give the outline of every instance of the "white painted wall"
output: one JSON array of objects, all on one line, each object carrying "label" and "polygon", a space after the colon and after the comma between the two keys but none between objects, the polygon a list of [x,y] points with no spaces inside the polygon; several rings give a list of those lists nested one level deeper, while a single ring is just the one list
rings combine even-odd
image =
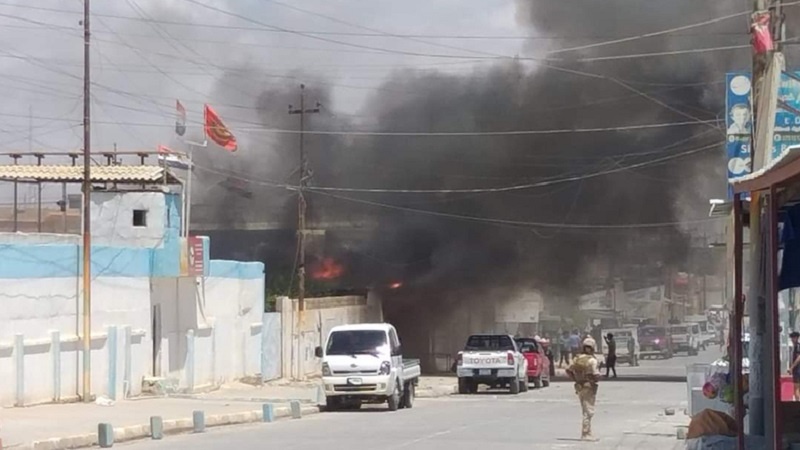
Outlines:
[{"label": "white painted wall", "polygon": [[[0,311],[0,379],[15,380],[16,368],[16,355],[12,349],[16,334],[24,335],[25,348],[24,365],[25,403],[38,403],[51,401],[55,396],[64,399],[73,398],[79,394],[80,358],[78,335],[82,325],[79,320],[83,308],[78,301],[77,278],[50,278],[36,280],[26,279],[22,280],[0,279],[0,302],[5,305]],[[130,326],[135,337],[131,346],[131,387],[133,396],[140,392],[141,378],[149,371],[151,349],[149,327],[150,286],[148,278],[99,278],[93,280],[92,336],[92,390],[99,395],[108,395],[108,364],[107,327],[114,325],[119,328],[117,355],[117,392],[121,396],[124,380],[124,326]],[[61,344],[60,363],[60,391],[56,396],[51,335],[53,331],[59,332]],[[16,383],[0,383],[0,406],[13,405],[16,401]]]},{"label": "white painted wall", "polygon": [[204,297],[198,304],[198,316],[203,317],[208,326],[195,332],[194,377],[195,387],[206,385],[217,385],[247,376],[259,374],[261,370],[262,322],[264,299],[264,279],[243,279],[208,277],[204,283]]},{"label": "white painted wall", "polygon": [[[321,374],[320,361],[314,355],[314,348],[324,345],[328,334],[332,328],[339,325],[378,322],[383,321],[380,299],[374,298],[366,299],[362,297],[347,296],[343,297],[331,297],[319,299],[309,299],[307,303],[309,309],[300,313],[297,309],[297,300],[284,297],[278,299],[278,306],[282,322],[282,336],[283,378],[304,379]],[[328,305],[350,304],[350,306],[327,307]]]},{"label": "white painted wall", "polygon": [[[98,245],[155,248],[161,247],[167,220],[165,194],[158,192],[94,192],[92,196],[92,208],[91,213],[93,230],[93,237]],[[133,227],[133,210],[147,210],[147,227]]]}]

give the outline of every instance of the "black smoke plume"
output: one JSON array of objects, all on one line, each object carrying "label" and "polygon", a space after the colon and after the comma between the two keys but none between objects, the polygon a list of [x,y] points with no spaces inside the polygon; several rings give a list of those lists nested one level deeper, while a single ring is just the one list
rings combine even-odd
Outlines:
[{"label": "black smoke plume", "polygon": [[[709,198],[725,195],[723,145],[724,125],[714,123],[630,131],[494,136],[307,136],[305,143],[313,170],[312,186],[403,189],[472,189],[514,185],[574,177],[579,180],[502,193],[436,194],[309,192],[310,224],[319,228],[348,222],[365,227],[330,233],[325,241],[311,250],[312,258],[330,256],[347,266],[339,287],[372,287],[384,290],[386,317],[398,325],[416,353],[452,352],[468,328],[490,327],[492,306],[530,288],[543,292],[550,306],[575,306],[575,297],[623,278],[627,288],[661,284],[667,270],[686,270],[690,228],[684,225],[609,228],[602,225],[673,223],[705,217]],[[400,70],[390,75],[360,113],[368,121],[337,116],[330,80],[309,81],[308,99],[322,102],[325,113],[308,118],[309,129],[324,130],[366,128],[390,132],[439,132],[541,130],[605,128],[675,122],[724,120],[724,75],[727,70],[748,68],[748,49],[585,62],[585,58],[673,51],[749,43],[745,16],[667,35],[561,53],[550,51],[672,28],[741,11],[741,1],[703,2],[680,0],[632,3],[624,0],[518,0],[518,22],[533,36],[522,55],[554,60],[545,64],[522,59],[488,62],[461,74]],[[250,138],[247,160],[237,169],[256,178],[297,184],[297,135],[264,133]],[[263,217],[280,218],[288,229],[295,225],[294,193],[260,184],[253,199],[226,200],[216,211],[221,218],[235,217],[232,210],[260,210]],[[298,118],[287,114],[288,104],[298,105],[297,80],[274,81],[257,97],[258,115],[250,118],[268,128],[298,129]],[[456,313],[475,311],[482,318],[461,326],[448,345],[431,344],[433,329],[442,329]],[[288,240],[273,265],[292,266],[293,236],[287,233]],[[715,144],[707,150],[628,170],[620,169]]]}]

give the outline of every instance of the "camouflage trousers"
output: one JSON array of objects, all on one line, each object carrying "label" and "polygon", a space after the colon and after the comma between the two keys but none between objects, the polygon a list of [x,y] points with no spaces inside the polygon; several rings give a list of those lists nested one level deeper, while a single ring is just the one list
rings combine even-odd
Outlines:
[{"label": "camouflage trousers", "polygon": [[591,423],[595,410],[595,406],[597,391],[597,385],[589,383],[577,384],[576,382],[575,389],[580,401],[582,412],[582,428],[581,437],[584,438],[591,437],[592,434]]}]

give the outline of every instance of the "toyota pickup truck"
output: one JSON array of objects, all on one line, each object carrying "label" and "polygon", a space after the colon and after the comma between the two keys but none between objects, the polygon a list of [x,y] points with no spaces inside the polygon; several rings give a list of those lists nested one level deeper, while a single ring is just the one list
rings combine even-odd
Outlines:
[{"label": "toyota pickup truck", "polygon": [[510,393],[515,395],[528,390],[527,373],[529,365],[511,335],[487,335],[474,335],[469,337],[464,350],[458,353],[457,360],[458,390],[460,394],[476,393],[480,384],[488,385],[490,387],[503,387],[508,386]]},{"label": "toyota pickup truck", "polygon": [[538,340],[531,338],[518,338],[516,341],[520,351],[526,359],[528,364],[527,373],[527,381],[533,384],[534,388],[538,389],[542,387],[546,387],[550,385],[550,361],[545,354],[543,345]]},{"label": "toyota pickup truck", "polygon": [[315,351],[316,356],[322,359],[322,381],[326,397],[326,411],[333,411],[344,409],[358,409],[365,403],[386,403],[390,411],[413,407],[416,388],[421,372],[419,361],[414,359],[403,359],[402,348],[395,328],[389,324],[359,324],[333,327],[328,336],[325,347],[317,347]]}]

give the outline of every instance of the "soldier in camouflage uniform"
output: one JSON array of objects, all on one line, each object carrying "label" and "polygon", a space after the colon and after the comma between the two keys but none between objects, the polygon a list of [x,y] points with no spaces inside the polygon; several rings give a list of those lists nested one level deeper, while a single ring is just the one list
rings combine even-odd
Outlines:
[{"label": "soldier in camouflage uniform", "polygon": [[596,343],[590,336],[582,342],[582,353],[575,358],[567,370],[567,374],[575,384],[575,391],[579,398],[583,414],[581,440],[594,440],[591,429],[591,421],[594,414],[596,397],[600,375],[597,358],[595,357]]}]

